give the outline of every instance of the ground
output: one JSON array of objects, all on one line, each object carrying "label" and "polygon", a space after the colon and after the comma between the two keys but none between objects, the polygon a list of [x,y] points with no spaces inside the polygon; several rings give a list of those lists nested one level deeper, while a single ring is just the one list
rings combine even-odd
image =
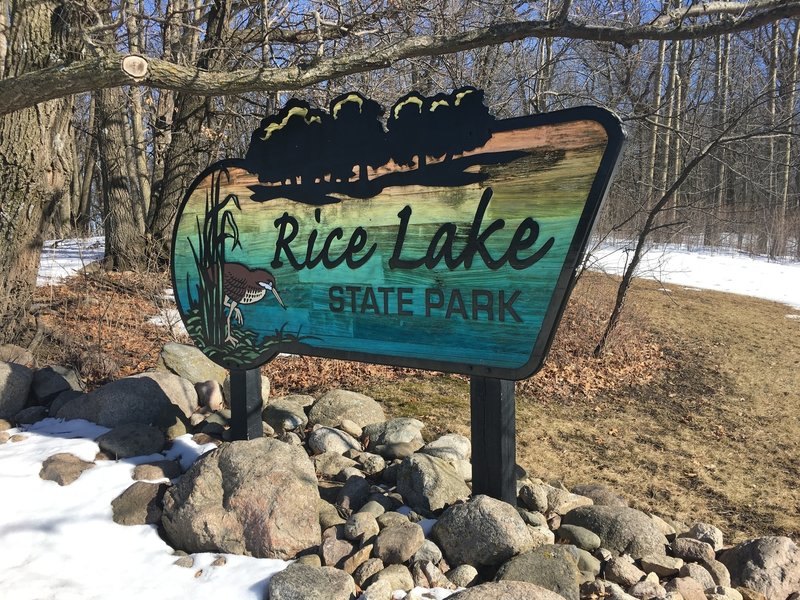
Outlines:
[{"label": "ground", "polygon": [[[800,321],[797,310],[776,303],[735,295],[673,287],[666,291],[657,282],[638,280],[631,293],[624,319],[604,358],[594,359],[591,354],[610,310],[616,279],[587,272],[579,281],[544,369],[531,379],[517,384],[517,460],[533,477],[561,480],[567,487],[584,482],[604,482],[625,496],[634,507],[690,522],[705,520],[722,528],[730,542],[767,534],[789,535],[800,542],[800,455],[798,448],[800,437]],[[36,306],[39,314],[23,344],[33,343],[39,363],[57,362],[76,366],[91,386],[155,366],[162,344],[181,337],[147,320],[166,304],[167,275],[121,274],[78,275],[65,285],[39,288]],[[390,415],[414,415],[426,421],[430,435],[452,430],[469,435],[468,382],[465,377],[319,359],[286,357],[263,367],[272,381],[273,393],[318,393],[335,386],[366,392],[384,403]]]}]

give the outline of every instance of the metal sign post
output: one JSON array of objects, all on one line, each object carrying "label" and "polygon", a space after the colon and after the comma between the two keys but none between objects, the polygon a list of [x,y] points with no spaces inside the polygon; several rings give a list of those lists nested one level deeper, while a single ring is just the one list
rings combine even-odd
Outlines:
[{"label": "metal sign post", "polygon": [[258,438],[263,436],[262,409],[261,374],[259,369],[242,370],[238,369],[230,369],[231,433],[233,440],[246,440]]},{"label": "metal sign post", "polygon": [[484,494],[516,505],[516,485],[515,470],[516,460],[515,399],[515,383],[511,381],[474,376],[470,378],[471,431],[472,451],[472,484],[473,494]]}]

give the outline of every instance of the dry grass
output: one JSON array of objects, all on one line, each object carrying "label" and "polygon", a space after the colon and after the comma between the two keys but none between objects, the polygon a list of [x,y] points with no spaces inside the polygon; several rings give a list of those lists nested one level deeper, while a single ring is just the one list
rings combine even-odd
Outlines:
[{"label": "dry grass", "polygon": [[[793,310],[777,304],[739,296],[674,288],[667,294],[654,282],[638,281],[631,294],[627,314],[604,359],[590,356],[610,308],[615,280],[588,274],[578,284],[545,368],[530,380],[517,384],[518,461],[532,474],[547,479],[561,479],[567,486],[590,481],[605,482],[622,493],[635,507],[688,521],[707,520],[721,527],[730,541],[766,534],[785,534],[800,539],[800,454],[797,449],[800,438],[800,320],[785,317]],[[167,277],[129,274],[73,280],[68,285],[39,291],[40,323],[47,336],[37,351],[40,363],[57,362],[75,365],[92,385],[154,366],[161,346],[172,338],[169,332],[146,322],[160,304]],[[274,393],[301,392],[316,394],[333,387],[356,389],[380,399],[392,415],[416,415],[427,422],[429,436],[449,430],[469,434],[469,381],[461,376],[309,358],[280,358],[263,368],[272,380]]]}]

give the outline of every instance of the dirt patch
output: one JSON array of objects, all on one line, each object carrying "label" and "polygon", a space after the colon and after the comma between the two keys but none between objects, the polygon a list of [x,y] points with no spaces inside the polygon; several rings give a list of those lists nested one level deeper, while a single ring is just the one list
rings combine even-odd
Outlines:
[{"label": "dirt patch", "polygon": [[[573,295],[545,367],[531,379],[517,384],[518,461],[532,476],[561,480],[568,486],[591,481],[604,482],[621,492],[635,507],[691,522],[704,519],[722,528],[729,542],[771,533],[800,538],[800,452],[800,320],[786,316],[799,313],[782,305],[740,296],[673,287],[667,292],[656,282],[636,281],[623,322],[602,359],[591,356],[609,312],[616,280],[591,273],[583,277]],[[161,346],[176,336],[147,320],[165,305],[166,276],[128,274],[74,278],[65,285],[38,290],[38,333],[33,325],[26,341],[40,342],[36,353],[41,364],[52,362],[75,365],[92,386],[155,366]],[[334,387],[357,389],[382,400],[390,414],[418,416],[427,422],[430,436],[447,431],[469,434],[469,382],[462,376],[302,357],[285,357],[264,366],[275,393],[300,392],[315,394]]]}]

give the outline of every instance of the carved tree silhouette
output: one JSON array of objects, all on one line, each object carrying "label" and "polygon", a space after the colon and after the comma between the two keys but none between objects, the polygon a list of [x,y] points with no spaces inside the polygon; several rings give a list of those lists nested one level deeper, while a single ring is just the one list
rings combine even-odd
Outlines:
[{"label": "carved tree silhouette", "polygon": [[388,135],[392,156],[398,165],[407,166],[412,166],[414,162],[414,157],[418,156],[417,168],[422,170],[425,166],[428,148],[420,147],[420,140],[425,139],[425,132],[427,121],[425,108],[426,104],[426,99],[416,92],[410,92],[399,99],[392,108],[387,121]]},{"label": "carved tree silhouette", "polygon": [[386,144],[386,137],[381,120],[383,109],[376,101],[367,98],[356,91],[336,97],[330,104],[330,114],[333,120],[333,137],[337,142],[337,156],[333,160],[349,171],[344,172],[345,180],[352,176],[352,167],[356,164],[359,168],[359,181],[364,182],[368,181],[367,167],[376,168],[388,162],[389,154]]},{"label": "carved tree silhouette", "polygon": [[476,149],[484,145],[492,137],[492,129],[495,119],[484,104],[484,91],[470,86],[464,86],[453,91],[450,96],[452,121],[449,123],[450,133],[459,148],[455,151],[461,153]]}]

